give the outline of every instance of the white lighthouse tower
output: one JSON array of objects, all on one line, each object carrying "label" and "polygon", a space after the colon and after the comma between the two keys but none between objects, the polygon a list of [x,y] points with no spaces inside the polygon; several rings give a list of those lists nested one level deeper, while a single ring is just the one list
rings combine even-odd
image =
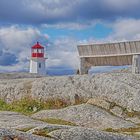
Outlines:
[{"label": "white lighthouse tower", "polygon": [[41,75],[46,75],[46,71],[45,64],[46,58],[44,56],[44,47],[39,44],[39,42],[37,42],[33,47],[32,45],[31,52],[30,67],[30,73],[35,73]]}]

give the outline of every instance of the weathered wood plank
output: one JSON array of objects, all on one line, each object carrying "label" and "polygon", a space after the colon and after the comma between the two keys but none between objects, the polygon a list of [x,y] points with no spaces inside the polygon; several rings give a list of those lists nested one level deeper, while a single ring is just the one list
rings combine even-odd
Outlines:
[{"label": "weathered wood plank", "polygon": [[97,55],[105,55],[116,54],[114,55],[119,54],[125,54],[129,53],[128,54],[132,53],[132,54],[136,53],[140,53],[140,41],[133,41],[131,42],[127,42],[113,43],[99,44],[83,45],[79,45],[78,48],[79,56]]}]

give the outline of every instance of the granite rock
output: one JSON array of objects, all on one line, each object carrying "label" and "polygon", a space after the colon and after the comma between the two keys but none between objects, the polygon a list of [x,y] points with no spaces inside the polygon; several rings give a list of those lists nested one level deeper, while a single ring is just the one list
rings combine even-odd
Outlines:
[{"label": "granite rock", "polygon": [[75,123],[76,124],[80,126],[88,127],[93,128],[104,129],[111,128],[115,129],[124,128],[134,127],[136,126],[135,124],[125,120],[119,117],[115,116],[103,109],[99,108],[99,107],[88,104],[83,104],[81,105],[71,106],[63,109],[53,110],[43,110],[36,113],[32,115],[32,118],[38,119],[42,119],[51,118],[60,119]]},{"label": "granite rock", "polygon": [[129,136],[118,134],[109,133],[95,130],[96,129],[82,128],[72,128],[68,129],[62,129],[54,131],[50,133],[49,134],[49,135],[57,140],[61,139],[62,140],[136,140],[138,139],[130,136]]}]

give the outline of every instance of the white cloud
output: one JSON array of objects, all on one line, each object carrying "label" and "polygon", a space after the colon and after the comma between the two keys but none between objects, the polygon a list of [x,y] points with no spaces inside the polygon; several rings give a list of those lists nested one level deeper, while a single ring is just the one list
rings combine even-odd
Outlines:
[{"label": "white cloud", "polygon": [[[14,58],[18,60],[17,63],[11,63],[9,66],[9,62],[7,65],[0,66],[0,71],[18,71],[30,69],[29,68],[30,50],[31,46],[39,40],[42,44],[48,44],[48,46],[46,50],[46,53],[48,58],[46,62],[47,68],[51,67],[59,67],[77,69],[79,66],[79,62],[77,48],[78,41],[76,39],[68,37],[61,37],[51,42],[46,34],[43,34],[37,29],[29,27],[30,28],[21,28],[17,26],[10,26],[12,27],[8,27],[0,28],[0,51],[1,49],[4,53],[8,53],[6,52],[13,54],[10,56],[17,56]],[[9,56],[8,54],[8,58],[2,59],[0,55],[0,59],[7,61],[9,61]]]},{"label": "white cloud", "polygon": [[42,24],[42,27],[46,28],[50,28],[63,29],[73,29],[71,30],[75,29],[78,30],[83,29],[88,27],[88,24],[84,24],[74,23],[59,23],[57,24]]},{"label": "white cloud", "polygon": [[0,42],[3,44],[4,48],[5,49],[6,49],[11,52],[24,50],[25,48],[29,48],[29,45],[41,36],[40,32],[39,31],[39,30],[31,28],[30,27],[26,29],[19,28],[18,26],[12,26],[10,27],[0,28]]},{"label": "white cloud", "polygon": [[[0,63],[3,59],[5,62],[5,66],[2,62],[2,64],[0,68],[0,72],[1,70],[16,71],[23,70],[27,70],[30,56],[30,49],[32,45],[38,41],[46,40],[47,42],[47,37],[45,33],[45,35],[41,34],[39,30],[34,28],[29,27],[27,28],[21,28],[17,26],[12,26],[10,27],[6,27],[0,28],[0,49],[2,52],[2,54],[0,56]],[[17,59],[15,60],[10,60],[10,56],[13,58],[11,59]],[[4,55],[4,54],[8,54],[9,55]],[[6,62],[8,62],[9,60],[9,63]]]},{"label": "white cloud", "polygon": [[122,19],[118,20],[114,23],[111,25],[113,30],[113,34],[111,34],[111,36],[107,39],[116,40],[136,40],[140,39],[140,20],[138,19],[139,20],[135,19]]},{"label": "white cloud", "polygon": [[91,21],[87,21],[83,23],[82,21],[82,23],[74,22],[61,23],[53,24],[42,24],[41,27],[45,28],[49,28],[62,29],[77,30],[86,29],[92,26],[92,27],[96,25],[97,23],[101,23],[101,21],[99,20],[89,20]]},{"label": "white cloud", "polygon": [[[79,66],[79,60],[78,56],[77,47],[78,41],[76,39],[68,37],[57,38],[53,43],[53,47],[52,45],[48,48],[47,54],[48,53],[47,66],[48,67],[63,67],[77,69]],[[51,49],[52,46],[53,48]]]}]

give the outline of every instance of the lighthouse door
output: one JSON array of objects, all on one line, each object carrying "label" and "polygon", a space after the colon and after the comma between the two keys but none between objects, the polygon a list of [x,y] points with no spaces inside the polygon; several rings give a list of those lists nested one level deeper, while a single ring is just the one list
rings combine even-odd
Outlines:
[{"label": "lighthouse door", "polygon": [[41,63],[39,63],[39,68],[41,68]]}]

